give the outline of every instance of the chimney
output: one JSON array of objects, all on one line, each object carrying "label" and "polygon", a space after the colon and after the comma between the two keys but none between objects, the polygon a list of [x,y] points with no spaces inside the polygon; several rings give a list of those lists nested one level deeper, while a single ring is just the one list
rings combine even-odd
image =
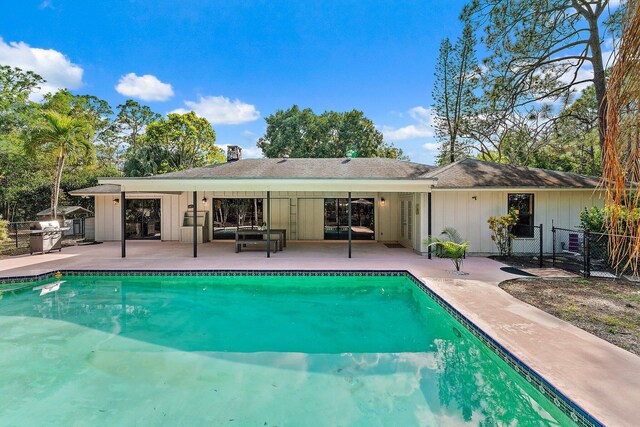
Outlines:
[{"label": "chimney", "polygon": [[237,161],[241,159],[241,154],[242,148],[238,146],[234,145],[231,145],[227,146],[227,162],[232,162]]}]

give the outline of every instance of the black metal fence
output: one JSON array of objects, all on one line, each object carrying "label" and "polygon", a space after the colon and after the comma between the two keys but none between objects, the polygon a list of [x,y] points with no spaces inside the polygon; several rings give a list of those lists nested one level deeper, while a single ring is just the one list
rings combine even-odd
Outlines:
[{"label": "black metal fence", "polygon": [[[30,226],[31,222],[12,222],[7,225],[7,239],[0,241],[0,253],[4,254],[21,253],[21,249],[28,249],[30,246],[30,237],[31,233]],[[78,218],[70,220],[66,220],[64,226],[70,229],[63,232],[63,239],[74,240],[82,240],[85,236],[85,218]]]},{"label": "black metal fence", "polygon": [[0,242],[0,252],[5,253],[15,251],[16,249],[29,248],[30,242],[30,222],[14,222],[7,225],[7,234],[8,238]]},{"label": "black metal fence", "polygon": [[540,268],[544,266],[544,229],[542,224],[529,226],[525,225],[518,225],[518,237],[511,239],[509,243],[511,255],[511,262],[524,266],[535,266]]},{"label": "black metal fence", "polygon": [[554,267],[558,267],[568,271],[574,272],[585,277],[594,277],[615,278],[626,271],[618,271],[615,266],[611,263],[609,249],[609,234],[596,233],[580,229],[569,229],[557,227],[552,227],[553,243],[552,263]]}]

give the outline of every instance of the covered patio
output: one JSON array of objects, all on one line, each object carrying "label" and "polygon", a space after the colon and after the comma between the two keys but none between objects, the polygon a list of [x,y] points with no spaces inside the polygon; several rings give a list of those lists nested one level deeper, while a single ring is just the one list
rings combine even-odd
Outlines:
[{"label": "covered patio", "polygon": [[[377,242],[397,242],[418,252],[423,251],[422,238],[431,233],[431,188],[437,180],[425,175],[432,167],[413,163],[378,158],[284,159],[250,159],[168,173],[156,176],[135,178],[128,177],[102,178],[99,186],[75,191],[71,195],[96,198],[96,239],[103,241],[119,240],[121,258],[133,255],[127,250],[130,239],[140,237],[165,241],[177,241],[191,244],[190,253],[195,258],[202,254],[200,244],[215,240],[220,244],[225,239],[235,239],[237,250],[240,238],[254,231],[248,239],[252,246],[263,246],[267,258],[285,245],[271,246],[272,240],[285,238],[289,241],[343,241],[344,257],[352,258],[355,241],[361,239]],[[132,218],[139,214],[131,209],[151,211],[149,223],[131,224]],[[296,246],[290,246],[286,252],[292,251]],[[234,216],[236,223],[227,220]]]},{"label": "covered patio", "polygon": [[[64,248],[61,253],[48,253],[44,255],[11,257],[0,261],[0,277],[28,275],[37,274],[54,270],[71,269],[89,270],[93,269],[124,270],[140,269],[145,270],[262,270],[266,269],[283,270],[414,270],[419,274],[443,278],[452,277],[446,272],[454,267],[449,260],[435,258],[431,260],[414,253],[412,249],[375,242],[353,242],[352,258],[347,257],[347,245],[343,242],[311,242],[289,241],[286,249],[267,260],[263,250],[250,250],[234,253],[234,242],[210,242],[198,244],[198,257],[194,258],[190,250],[192,245],[171,241],[127,241],[127,258],[120,257],[120,242],[113,242]],[[464,268],[479,278],[488,280],[498,272],[502,281],[513,276],[496,268],[499,264],[485,258],[471,258]],[[494,268],[488,269],[488,264]]]}]

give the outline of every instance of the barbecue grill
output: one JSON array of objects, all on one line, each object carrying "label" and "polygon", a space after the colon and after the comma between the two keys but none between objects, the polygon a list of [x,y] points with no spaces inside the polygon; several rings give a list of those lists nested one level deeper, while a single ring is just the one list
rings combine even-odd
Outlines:
[{"label": "barbecue grill", "polygon": [[53,250],[61,251],[62,245],[62,232],[70,229],[67,227],[60,227],[59,221],[53,220],[47,220],[45,221],[35,221],[30,224],[30,246],[31,254],[38,252],[44,254]]}]

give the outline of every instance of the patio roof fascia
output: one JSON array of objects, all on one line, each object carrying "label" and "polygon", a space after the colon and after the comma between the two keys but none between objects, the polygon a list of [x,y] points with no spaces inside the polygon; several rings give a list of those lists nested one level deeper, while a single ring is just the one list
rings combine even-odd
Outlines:
[{"label": "patio roof fascia", "polygon": [[180,179],[161,178],[157,179],[143,178],[100,178],[98,183],[120,185],[121,191],[130,192],[149,192],[214,191],[248,191],[252,192],[273,191],[293,192],[291,191],[312,192],[332,191],[339,192],[428,192],[437,180],[432,178],[421,179],[351,178],[347,179],[341,178],[247,178],[204,179],[200,178]]}]

